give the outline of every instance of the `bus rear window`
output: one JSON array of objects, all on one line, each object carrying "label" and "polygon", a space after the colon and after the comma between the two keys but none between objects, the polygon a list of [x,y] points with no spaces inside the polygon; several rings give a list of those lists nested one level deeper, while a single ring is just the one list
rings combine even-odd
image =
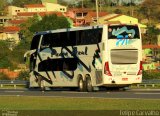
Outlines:
[{"label": "bus rear window", "polygon": [[131,25],[133,26],[129,25],[115,25],[113,26],[109,26],[108,29],[108,39],[140,39],[140,35],[138,26]]},{"label": "bus rear window", "polygon": [[111,50],[111,60],[112,64],[137,64],[138,60],[138,50],[137,49],[133,50],[129,50],[121,49],[123,50],[119,49],[118,50],[114,49],[116,50]]}]

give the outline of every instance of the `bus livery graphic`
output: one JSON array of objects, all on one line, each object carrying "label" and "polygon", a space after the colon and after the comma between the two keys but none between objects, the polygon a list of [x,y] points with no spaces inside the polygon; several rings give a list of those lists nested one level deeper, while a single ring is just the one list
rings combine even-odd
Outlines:
[{"label": "bus livery graphic", "polygon": [[118,39],[116,43],[116,46],[123,45],[128,45],[130,40],[129,38],[134,38],[135,34],[135,30],[133,29],[128,30],[126,26],[123,26],[125,27],[114,29],[112,31],[112,35],[117,36],[117,40]]}]

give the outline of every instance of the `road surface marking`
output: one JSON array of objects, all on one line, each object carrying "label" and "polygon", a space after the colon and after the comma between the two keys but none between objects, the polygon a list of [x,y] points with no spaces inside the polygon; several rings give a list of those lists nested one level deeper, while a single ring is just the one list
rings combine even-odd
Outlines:
[{"label": "road surface marking", "polygon": [[21,93],[25,91],[5,91],[3,92],[10,93],[18,93],[16,92]]}]

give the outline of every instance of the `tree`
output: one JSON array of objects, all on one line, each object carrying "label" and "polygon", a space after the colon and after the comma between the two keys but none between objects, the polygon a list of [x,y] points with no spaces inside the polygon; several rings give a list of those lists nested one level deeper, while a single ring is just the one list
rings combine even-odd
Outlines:
[{"label": "tree", "polygon": [[9,80],[9,78],[6,74],[0,73],[0,80]]},{"label": "tree", "polygon": [[12,64],[8,57],[11,52],[11,51],[8,47],[8,45],[6,41],[2,40],[0,40],[0,68],[5,68],[12,67]]},{"label": "tree", "polygon": [[13,61],[13,63],[12,63],[14,68],[18,67],[17,66],[17,64],[23,64],[24,62],[24,55],[27,50],[29,50],[30,46],[30,42],[28,40],[27,42],[23,40],[21,40],[19,44],[15,47],[11,53],[9,58],[11,58],[9,59]]},{"label": "tree", "polygon": [[[35,24],[40,20],[38,15],[34,15],[32,18],[28,18],[28,20],[20,25],[21,29],[20,33],[22,41],[26,42],[30,42],[34,33],[32,33],[29,29],[31,26]],[[44,24],[39,24],[42,25]]]},{"label": "tree", "polygon": [[11,56],[14,61],[14,66],[18,65],[16,64],[24,63],[24,59],[23,58],[24,54],[28,49],[29,51],[31,41],[34,33],[33,33],[27,28],[30,28],[30,26],[37,22],[39,21],[37,20],[39,20],[37,15],[33,16],[35,17],[29,18],[24,24],[23,22],[20,26],[22,30],[20,31],[21,39],[20,43],[14,48],[11,54]]},{"label": "tree", "polygon": [[160,1],[158,0],[145,0],[142,4],[139,10],[139,13],[140,11],[141,15],[144,15],[149,21],[151,25],[152,21],[152,19],[155,20],[159,20],[160,16],[159,17],[160,12],[159,5],[160,5]]},{"label": "tree", "polygon": [[22,7],[26,4],[40,4],[41,2],[41,0],[13,0],[12,3],[12,5],[19,7]]},{"label": "tree", "polygon": [[103,0],[105,6],[110,6],[111,2],[111,0]]},{"label": "tree", "polygon": [[35,23],[38,22],[39,19],[37,15],[33,16],[35,17],[30,18],[24,23],[23,23],[20,25],[21,29],[21,31],[19,33],[21,37],[21,41],[18,44],[18,46],[17,44],[9,55],[8,58],[11,62],[12,66],[12,68],[17,68],[18,64],[24,63],[24,59],[23,58],[24,54],[28,49],[29,51],[31,41],[33,36],[33,33],[29,31],[30,26]]},{"label": "tree", "polygon": [[143,44],[157,44],[157,35],[160,34],[160,30],[156,28],[154,27],[156,26],[148,26],[146,34],[143,36]]},{"label": "tree", "polygon": [[68,2],[63,0],[59,0],[58,3],[64,5],[64,6],[68,6],[70,4]]},{"label": "tree", "polygon": [[115,8],[114,13],[118,14],[122,14],[122,11],[120,9],[116,9]]},{"label": "tree", "polygon": [[29,73],[28,71],[23,71],[21,72],[20,73],[18,79],[19,80],[29,80],[29,76],[30,78]]},{"label": "tree", "polygon": [[7,5],[7,1],[5,0],[1,0],[0,3],[0,11],[4,10],[5,6]]},{"label": "tree", "polygon": [[[83,0],[83,4],[84,8],[88,8],[95,7],[95,2],[92,2],[92,0]],[[99,0],[98,3],[100,6],[101,4],[101,0]]]},{"label": "tree", "polygon": [[43,18],[42,20],[37,22],[37,23],[32,24],[34,25],[30,25],[32,26],[28,29],[32,32],[36,32],[41,31],[52,30],[64,28],[69,28],[71,24],[69,22],[66,17],[61,16],[63,17],[58,17],[58,16],[54,14],[52,15],[48,15],[44,17]]}]

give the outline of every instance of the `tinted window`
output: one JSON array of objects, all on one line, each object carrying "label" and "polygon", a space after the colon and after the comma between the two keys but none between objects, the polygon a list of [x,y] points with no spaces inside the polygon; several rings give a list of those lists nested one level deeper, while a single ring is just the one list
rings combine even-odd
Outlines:
[{"label": "tinted window", "polygon": [[[47,34],[43,36],[42,45],[45,46],[58,47],[67,46],[71,46],[75,45],[76,42],[76,38],[75,37],[71,37],[69,36],[69,32],[63,32],[59,33],[53,33]],[[73,35],[74,35],[74,33],[70,33]]]},{"label": "tinted window", "polygon": [[138,26],[133,26],[123,25],[119,25],[117,26],[109,26],[108,29],[108,39],[139,39],[140,37]]},{"label": "tinted window", "polygon": [[31,50],[39,48],[38,47],[41,35],[37,35],[33,37],[31,45]]},{"label": "tinted window", "polygon": [[44,46],[52,46],[56,47],[61,45],[61,41],[59,36],[61,35],[58,33],[49,33],[51,34],[47,34],[43,35],[42,41],[41,45]]},{"label": "tinted window", "polygon": [[84,45],[92,44],[96,44],[100,42],[101,42],[102,33],[102,29],[90,29],[88,30],[72,31],[68,32],[52,33],[43,35],[43,37],[41,45],[44,46],[58,47],[67,46]]},{"label": "tinted window", "polygon": [[125,50],[121,49],[123,50],[119,49],[117,50],[111,50],[111,60],[112,64],[136,64],[138,60],[138,50]]},{"label": "tinted window", "polygon": [[102,34],[102,29],[91,29],[87,30],[83,30],[79,31],[79,38],[77,38],[77,45],[83,45],[96,44],[100,42],[101,42]]},{"label": "tinted window", "polygon": [[41,62],[40,63],[38,66],[38,71],[72,71],[76,70],[77,66],[77,60],[74,58],[64,58],[66,59],[60,58],[62,59],[53,59],[45,60]]}]

